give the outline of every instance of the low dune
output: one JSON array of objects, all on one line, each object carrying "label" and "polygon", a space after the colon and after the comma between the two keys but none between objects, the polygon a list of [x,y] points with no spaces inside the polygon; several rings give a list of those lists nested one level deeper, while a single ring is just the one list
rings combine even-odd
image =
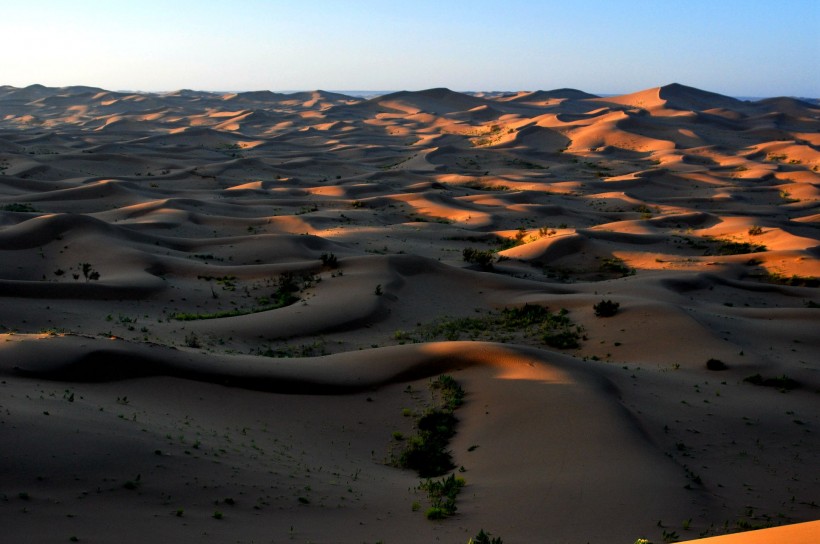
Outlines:
[{"label": "low dune", "polygon": [[[508,542],[633,543],[704,539],[703,543],[811,542],[817,533],[820,441],[818,308],[820,304],[820,105],[786,97],[748,102],[674,83],[621,96],[600,97],[577,90],[462,93],[443,88],[400,92],[363,99],[332,92],[120,93],[89,87],[0,86],[0,523],[9,542],[466,542],[483,530]],[[447,465],[413,471],[406,454],[425,440],[427,417],[440,417],[453,431],[438,447]],[[444,508],[431,483],[450,476],[461,483],[453,504]],[[453,377],[464,398],[447,405],[442,376]]]}]

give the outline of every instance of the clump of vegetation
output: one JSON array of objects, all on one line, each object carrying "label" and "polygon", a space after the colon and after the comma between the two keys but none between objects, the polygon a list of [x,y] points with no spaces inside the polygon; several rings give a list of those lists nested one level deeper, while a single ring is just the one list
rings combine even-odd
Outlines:
[{"label": "clump of vegetation", "polygon": [[789,276],[775,272],[770,272],[762,278],[766,282],[780,285],[812,287],[815,288],[820,286],[820,278],[816,277],[795,275]]},{"label": "clump of vegetation", "polygon": [[454,412],[463,402],[464,392],[460,385],[450,375],[442,375],[430,384],[431,391],[436,395],[436,405],[425,410],[415,423],[417,433],[405,441],[403,450],[393,462],[396,466],[417,471],[420,477],[429,478],[442,475],[453,469],[452,454],[447,448],[450,439],[455,435],[457,422]]},{"label": "clump of vegetation", "polygon": [[767,251],[767,247],[764,245],[753,244],[748,242],[738,242],[727,240],[720,240],[715,248],[707,251],[707,255],[713,254],[716,255],[731,255],[755,253]]},{"label": "clump of vegetation", "polygon": [[624,277],[635,274],[635,269],[628,267],[622,259],[616,257],[612,257],[603,260],[599,266],[599,271],[603,273],[619,275],[619,276]]},{"label": "clump of vegetation", "polygon": [[492,184],[480,181],[473,180],[463,184],[462,186],[473,189],[478,190],[494,192],[501,192],[509,190],[508,186],[500,184]]},{"label": "clump of vegetation", "polygon": [[332,253],[323,253],[320,257],[322,264],[323,268],[330,269],[334,269],[338,268],[338,260],[336,256]]},{"label": "clump of vegetation", "polygon": [[[278,278],[276,288],[270,296],[260,297],[257,301],[257,305],[245,309],[237,308],[207,313],[196,313],[178,312],[171,315],[170,319],[181,321],[187,321],[213,319],[232,317],[273,310],[294,304],[300,299],[296,294],[311,285],[315,278],[311,276],[299,276],[288,272],[283,274]],[[221,284],[224,289],[232,291],[236,289],[234,282],[235,278],[227,276],[223,278],[216,278],[217,282]],[[215,279],[205,275],[198,278],[208,280]]]},{"label": "clump of vegetation", "polygon": [[759,373],[754,375],[746,377],[743,381],[755,385],[767,387],[772,387],[785,390],[797,389],[800,385],[799,382],[785,375],[779,377],[765,378]]},{"label": "clump of vegetation", "polygon": [[27,203],[12,203],[3,206],[2,209],[3,211],[23,213],[37,213],[41,211],[36,209]]},{"label": "clump of vegetation", "polygon": [[419,487],[426,492],[432,506],[427,510],[426,515],[427,519],[434,520],[443,519],[453,515],[457,512],[456,501],[457,497],[465,483],[464,479],[451,474],[450,476],[438,480],[426,479]]},{"label": "clump of vegetation", "polygon": [[468,544],[503,544],[502,538],[498,537],[493,538],[491,533],[486,532],[482,529],[480,529],[476,536],[468,540]]},{"label": "clump of vegetation", "polygon": [[194,332],[191,332],[185,335],[185,346],[192,348],[197,349],[202,347],[198,337]]},{"label": "clump of vegetation", "polygon": [[708,370],[716,371],[720,371],[727,370],[728,366],[722,361],[714,358],[710,358],[706,363],[706,366]]},{"label": "clump of vegetation", "polygon": [[100,276],[99,272],[93,269],[92,265],[89,263],[80,263],[81,270],[86,281],[95,280],[93,281],[99,280]]},{"label": "clump of vegetation", "polygon": [[610,300],[602,300],[593,306],[594,312],[597,317],[609,317],[613,316],[617,313],[620,306],[619,302],[614,302]]},{"label": "clump of vegetation", "polygon": [[506,308],[499,312],[491,312],[482,317],[441,318],[425,325],[420,325],[412,332],[401,331],[401,341],[430,341],[442,338],[451,341],[460,340],[464,334],[471,340],[483,339],[497,341],[499,334],[515,335],[534,339],[546,345],[560,349],[568,349],[578,347],[583,334],[583,327],[574,324],[568,316],[569,312],[565,308],[551,313],[547,307],[536,304],[526,304],[518,308]]},{"label": "clump of vegetation", "polygon": [[748,234],[752,236],[756,236],[761,235],[763,232],[763,228],[757,225],[754,225],[748,229]]},{"label": "clump of vegetation", "polygon": [[492,250],[478,250],[474,248],[465,248],[462,253],[463,259],[466,262],[476,264],[483,270],[492,270],[495,256]]}]

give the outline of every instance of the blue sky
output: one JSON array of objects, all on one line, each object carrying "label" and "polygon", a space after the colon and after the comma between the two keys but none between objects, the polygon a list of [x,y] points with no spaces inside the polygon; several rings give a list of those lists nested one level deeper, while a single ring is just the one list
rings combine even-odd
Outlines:
[{"label": "blue sky", "polygon": [[349,90],[415,90],[442,86],[457,90],[529,90],[571,87],[595,93],[624,93],[675,82],[734,96],[766,96],[785,95],[820,97],[820,0],[643,0],[625,1],[415,0],[411,1],[339,0],[288,1],[240,0],[104,0],[30,0],[3,3],[4,54],[0,58],[0,84],[91,85],[117,90],[289,90],[310,89]]}]

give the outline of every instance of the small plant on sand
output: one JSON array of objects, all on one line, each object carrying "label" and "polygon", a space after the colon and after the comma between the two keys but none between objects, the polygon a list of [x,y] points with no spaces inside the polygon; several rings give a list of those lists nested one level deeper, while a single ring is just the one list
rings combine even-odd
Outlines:
[{"label": "small plant on sand", "polygon": [[593,306],[594,312],[597,317],[609,317],[613,316],[617,313],[620,306],[619,302],[614,302],[610,300],[602,300]]},{"label": "small plant on sand", "polygon": [[192,348],[200,348],[202,347],[198,337],[194,332],[191,332],[185,335],[185,346]]},{"label": "small plant on sand", "polygon": [[93,269],[92,265],[89,263],[80,263],[81,270],[84,277],[87,282],[91,280],[99,280],[100,276],[99,272]]},{"label": "small plant on sand", "polygon": [[716,371],[720,371],[727,370],[728,366],[722,361],[718,359],[711,358],[707,361],[706,366],[708,370]]},{"label": "small plant on sand", "polygon": [[323,253],[320,257],[323,267],[327,269],[334,269],[338,268],[338,260],[336,256],[332,253]]},{"label": "small plant on sand", "polygon": [[631,268],[621,259],[616,257],[612,257],[603,260],[599,266],[599,271],[606,274],[611,274],[618,275],[622,277],[630,276],[635,274],[635,269]]},{"label": "small plant on sand", "polygon": [[762,227],[755,225],[754,225],[748,229],[748,234],[752,236],[762,235],[763,231]]},{"label": "small plant on sand", "polygon": [[[480,529],[476,536],[468,540],[468,544],[503,544],[502,538],[498,537],[493,538],[491,533],[486,532],[482,529]],[[649,544],[648,542],[645,544]]]},{"label": "small plant on sand", "polygon": [[785,375],[785,374],[779,377],[765,378],[759,373],[754,375],[746,377],[743,381],[760,386],[777,388],[783,390],[789,390],[798,388],[801,384],[799,382]]},{"label": "small plant on sand", "polygon": [[482,270],[492,270],[493,266],[494,256],[493,252],[489,250],[479,250],[472,248],[465,248],[462,253],[463,259],[466,262],[478,265]]},{"label": "small plant on sand", "polygon": [[456,499],[465,483],[464,479],[451,474],[450,476],[437,480],[428,479],[421,483],[419,487],[426,492],[432,506],[426,511],[426,517],[431,520],[443,519],[455,514],[457,510]]},{"label": "small plant on sand", "polygon": [[376,296],[380,296],[383,294],[383,290],[381,284],[377,284],[377,285],[374,292]]}]

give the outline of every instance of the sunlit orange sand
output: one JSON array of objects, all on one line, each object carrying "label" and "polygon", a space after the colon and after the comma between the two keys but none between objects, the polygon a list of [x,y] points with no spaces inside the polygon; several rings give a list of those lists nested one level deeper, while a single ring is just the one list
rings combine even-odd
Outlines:
[{"label": "sunlit orange sand", "polygon": [[[95,88],[0,87],[0,525],[8,542],[350,542],[466,542],[484,529],[505,542],[617,542],[689,540],[816,520],[820,501],[820,336],[818,332],[820,257],[820,105],[788,98],[748,102],[674,84],[616,97],[599,97],[575,90],[466,94],[443,89],[396,93],[367,100],[334,93],[118,93]],[[402,452],[421,439],[422,416],[443,401],[436,378],[450,374],[465,393],[453,435],[442,447],[453,456],[449,473],[464,480],[451,511],[440,507],[419,474],[400,467]],[[724,537],[726,542],[814,541],[817,524]]]}]

